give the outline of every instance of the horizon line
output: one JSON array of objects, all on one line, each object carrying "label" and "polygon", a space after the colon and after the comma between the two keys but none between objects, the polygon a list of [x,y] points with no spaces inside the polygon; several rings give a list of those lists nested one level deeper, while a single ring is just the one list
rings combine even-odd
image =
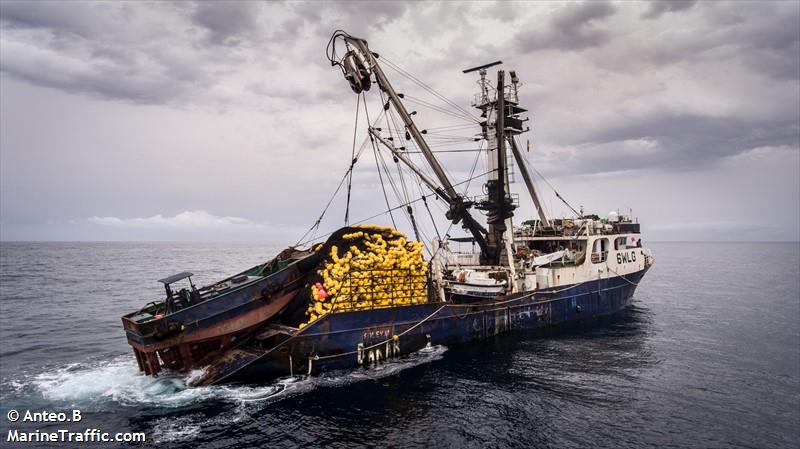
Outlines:
[{"label": "horizon line", "polygon": [[[253,240],[4,240],[0,239],[0,243],[227,243],[284,244],[283,243]],[[796,240],[658,240],[642,239],[652,243],[800,243],[800,239]]]}]

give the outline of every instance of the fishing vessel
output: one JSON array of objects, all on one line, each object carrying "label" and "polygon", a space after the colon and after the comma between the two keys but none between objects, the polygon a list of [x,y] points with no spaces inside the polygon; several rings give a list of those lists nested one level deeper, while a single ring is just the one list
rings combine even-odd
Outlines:
[{"label": "fishing vessel", "polygon": [[[388,211],[405,214],[414,234],[412,239],[391,226],[348,225],[327,235],[316,236],[325,211],[301,240],[271,260],[213,284],[196,288],[188,271],[162,279],[167,296],[121,318],[141,371],[150,375],[198,370],[191,378],[196,385],[269,380],[298,373],[315,374],[325,370],[369,366],[436,344],[463,344],[516,330],[548,328],[617,312],[628,306],[637,286],[653,263],[651,251],[643,246],[638,220],[615,211],[601,216],[574,209],[557,193],[574,215],[555,219],[546,214],[518,136],[531,130],[519,94],[521,84],[515,71],[500,70],[500,60],[462,71],[467,75],[477,74],[479,91],[472,104],[480,114],[478,118],[448,100],[451,115],[468,115],[474,122],[473,142],[479,142],[478,157],[485,158],[486,169],[482,195],[470,196],[462,186],[477,178],[472,171],[466,182],[452,180],[432,142],[438,140],[430,129],[420,129],[405,102],[426,103],[396,91],[383,69],[384,62],[400,73],[408,73],[371,50],[365,40],[337,30],[328,42],[327,58],[342,74],[367,114],[366,148],[372,148]],[[527,195],[538,216],[516,225],[513,220],[520,201],[511,191],[512,166],[522,175]],[[349,216],[351,177],[361,155],[354,143],[350,164],[339,186],[347,184],[346,224]],[[424,242],[418,211],[424,208],[433,225],[435,236]],[[445,233],[439,230],[430,204],[440,202],[449,225]],[[369,119],[366,94],[379,95],[382,111]],[[383,175],[402,202],[393,206],[388,200]],[[458,226],[465,231],[465,236],[450,236]],[[174,284],[187,281],[189,285],[175,292]],[[390,178],[395,170],[401,180],[395,185]],[[419,186],[416,196],[410,195],[408,186]],[[430,88],[412,76],[418,86]]]}]

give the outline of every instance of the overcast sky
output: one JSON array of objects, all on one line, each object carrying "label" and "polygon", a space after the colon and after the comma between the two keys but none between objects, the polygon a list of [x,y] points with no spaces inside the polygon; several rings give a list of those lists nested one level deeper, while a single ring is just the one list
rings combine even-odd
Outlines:
[{"label": "overcast sky", "polygon": [[[371,48],[466,109],[476,90],[476,75],[460,73],[465,68],[502,58],[504,70],[515,69],[522,80],[521,101],[530,111],[532,131],[520,137],[530,162],[571,205],[604,215],[610,210],[633,211],[649,240],[799,240],[800,229],[800,2],[781,2],[535,3],[445,2],[441,3],[55,2],[0,2],[0,239],[9,240],[252,240],[293,244],[317,218],[350,163],[356,98],[339,72],[327,63],[324,50],[331,33],[340,28],[369,40]],[[351,215],[354,222],[386,209],[371,148],[355,166]],[[476,153],[440,153],[455,183],[468,178]],[[411,102],[421,128],[465,123]],[[387,66],[386,73],[401,92],[432,102],[437,100]],[[331,231],[344,223],[344,195],[336,197],[319,231]],[[537,175],[538,184],[550,215],[569,215],[568,210]],[[535,215],[523,193],[516,220]],[[374,88],[367,108],[375,118],[381,108]],[[449,133],[467,137],[478,130],[461,128]],[[476,149],[475,142],[437,149]],[[417,202],[416,217],[427,220],[427,212]],[[398,226],[408,230],[408,220],[395,213]],[[432,213],[439,216],[442,206],[431,203]],[[370,221],[389,224],[386,214]],[[361,116],[358,143],[365,137]],[[391,204],[400,203],[389,190]],[[420,196],[418,185],[408,192]]]}]

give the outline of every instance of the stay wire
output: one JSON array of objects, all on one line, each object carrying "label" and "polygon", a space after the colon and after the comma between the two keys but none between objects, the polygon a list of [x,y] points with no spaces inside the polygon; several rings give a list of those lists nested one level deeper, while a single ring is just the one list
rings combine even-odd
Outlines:
[{"label": "stay wire", "polygon": [[395,183],[388,165],[383,156],[383,152],[378,151],[378,154],[382,167],[386,175],[393,192],[398,201],[401,205],[405,205],[406,218],[407,218],[414,231],[414,235],[417,240],[420,240],[420,234],[413,213],[413,209],[411,205],[414,202],[408,201],[405,190],[402,197]]},{"label": "stay wire", "polygon": [[345,212],[344,223],[346,227],[349,223],[349,209],[350,205],[353,171],[353,167],[357,161],[355,157],[355,151],[358,127],[358,122],[361,100],[363,93],[362,91],[361,95],[357,95],[357,105],[355,115],[355,120],[353,136],[353,140],[351,154],[351,165],[349,170],[349,175],[347,189],[346,210]]},{"label": "stay wire", "polygon": [[428,85],[407,71],[403,69],[398,65],[389,60],[385,56],[381,58],[388,66],[409,79],[438,98],[442,101],[463,113],[466,118],[480,124],[480,120],[475,117],[469,112]]},{"label": "stay wire", "polygon": [[398,66],[384,59],[388,66],[407,78],[449,106],[461,113],[446,111],[451,115],[457,118],[472,122],[479,123],[480,121],[458,105],[445,97],[423,82]]},{"label": "stay wire", "polygon": [[[373,135],[370,132],[369,137],[372,147],[377,170],[383,194],[387,208],[387,212],[388,212],[394,228],[397,228],[397,226],[392,213],[392,209],[386,191],[378,159],[378,148]],[[365,100],[365,112],[368,122],[369,118],[368,108]],[[380,116],[376,119],[376,123],[380,120]],[[382,111],[380,115],[385,115],[384,112],[386,111]]]},{"label": "stay wire", "polygon": [[448,115],[454,118],[461,119],[473,123],[462,115],[463,114],[456,113],[443,107],[437,106],[428,102],[412,97],[409,95],[405,95],[405,99],[411,102],[430,109],[443,114]]},{"label": "stay wire", "polygon": [[580,217],[580,213],[571,206],[559,193],[541,173],[531,164],[530,167],[548,186],[553,191],[557,198],[563,202],[575,215],[576,217]]},{"label": "stay wire", "polygon": [[[352,223],[355,225],[363,223],[404,207],[417,202],[422,201],[421,197],[416,199],[412,200],[407,204],[401,204],[387,210]],[[307,244],[331,235],[335,232],[335,230],[319,236],[312,240],[311,239],[299,242],[295,246]],[[463,184],[467,184],[472,180],[485,176],[495,170],[493,170],[477,175],[453,185],[455,187]],[[428,198],[433,197],[440,198],[438,194],[434,193],[423,195]]]},{"label": "stay wire", "polygon": [[[392,137],[392,141],[394,144],[394,138],[402,139],[399,125],[393,111],[390,109],[386,115],[387,127]],[[400,180],[403,196],[402,200],[408,203],[409,199],[408,190],[404,177],[402,168],[397,157],[392,155],[393,160],[395,163]],[[420,233],[414,214],[414,209],[410,204],[405,211],[414,232],[415,238],[420,242]],[[381,102],[386,101],[382,92],[380,92]]]},{"label": "stay wire", "polygon": [[[467,178],[465,187],[463,191],[462,196],[466,197],[468,193],[471,182],[476,177],[473,176],[481,156],[480,152],[476,157],[470,172],[470,176]],[[451,222],[448,226],[444,236],[448,236],[454,224]],[[436,252],[432,255],[432,259],[438,254],[442,247],[440,244],[437,248]],[[483,149],[485,141],[481,141],[481,148]],[[490,171],[485,174],[488,174],[492,171]],[[441,243],[441,237],[439,237]]]},{"label": "stay wire", "polygon": [[[303,234],[295,245],[295,247],[306,242],[306,237],[320,227],[321,222],[330,206],[346,180],[348,178],[350,171],[354,169],[354,165],[351,163],[348,169],[345,173],[319,216],[312,226]],[[358,158],[366,147],[367,138],[365,140],[356,155],[355,159]],[[376,119],[376,124],[382,117],[382,112]],[[367,119],[369,123],[369,117],[367,113]],[[366,109],[366,103],[365,105],[365,111]],[[373,144],[374,149],[374,141]]]}]

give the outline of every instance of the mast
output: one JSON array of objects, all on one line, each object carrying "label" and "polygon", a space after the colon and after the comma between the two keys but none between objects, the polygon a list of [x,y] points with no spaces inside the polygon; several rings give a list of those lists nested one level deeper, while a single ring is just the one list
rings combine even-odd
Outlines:
[{"label": "mast", "polygon": [[[508,175],[506,141],[522,131],[521,127],[522,121],[515,116],[525,110],[517,106],[516,88],[506,97],[505,72],[500,69],[497,73],[497,82],[494,95],[490,95],[490,83],[486,78],[487,72],[486,68],[500,63],[493,63],[467,70],[464,73],[479,70],[481,91],[473,105],[482,111],[481,116],[486,119],[482,124],[484,137],[487,141],[487,158],[489,173],[486,185],[487,196],[485,200],[476,204],[476,208],[487,211],[488,234],[487,239],[491,252],[493,265],[501,265],[513,268],[512,245],[513,240],[513,227],[511,219],[515,208],[510,193]],[[512,71],[512,80],[516,80],[516,74]]]}]

